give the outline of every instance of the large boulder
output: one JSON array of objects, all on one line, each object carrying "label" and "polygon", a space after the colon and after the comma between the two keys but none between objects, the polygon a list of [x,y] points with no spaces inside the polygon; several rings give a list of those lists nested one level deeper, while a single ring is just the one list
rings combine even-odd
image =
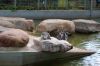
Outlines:
[{"label": "large boulder", "polygon": [[29,40],[29,35],[25,32],[19,29],[10,29],[10,30],[2,32],[1,34],[0,32],[0,47],[22,47],[26,46]]},{"label": "large boulder", "polygon": [[1,26],[0,27],[0,33],[11,29],[13,28],[9,28]]},{"label": "large boulder", "polygon": [[42,21],[38,26],[38,28],[37,26],[38,31],[42,32],[46,31],[44,32],[49,32],[51,36],[53,35],[57,35],[58,31],[64,30],[65,31],[71,33],[75,32],[75,26],[73,22],[68,20],[58,19],[49,19]]},{"label": "large boulder", "polygon": [[75,24],[76,29],[75,27],[76,32],[84,33],[88,33],[99,32],[100,30],[100,23],[97,22],[93,20],[89,20],[81,19],[75,19],[77,20],[72,20]]},{"label": "large boulder", "polygon": [[70,43],[64,40],[59,40],[53,37],[52,36],[50,40],[42,40],[38,38],[39,39],[35,38],[34,38],[33,42],[34,40],[34,48],[37,48],[35,49],[47,52],[65,52],[71,50],[73,47]]},{"label": "large boulder", "polygon": [[10,21],[0,20],[0,26],[6,27],[9,28],[15,28],[15,25],[9,22]]},{"label": "large boulder", "polygon": [[20,29],[28,31],[33,31],[33,30],[35,27],[34,21],[32,20],[27,19],[23,18],[13,17],[0,17],[0,26],[2,26],[7,27]]},{"label": "large boulder", "polygon": [[0,17],[0,20],[25,20],[25,18],[15,17]]}]

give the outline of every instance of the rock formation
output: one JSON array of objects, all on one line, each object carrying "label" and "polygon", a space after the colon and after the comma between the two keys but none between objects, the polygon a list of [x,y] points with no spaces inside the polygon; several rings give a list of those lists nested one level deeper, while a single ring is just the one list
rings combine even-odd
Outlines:
[{"label": "rock formation", "polygon": [[32,20],[27,19],[23,18],[13,17],[0,17],[0,26],[11,28],[15,28],[24,30],[29,31],[33,31],[33,30],[35,27],[34,21]]},{"label": "rock formation", "polygon": [[26,46],[29,40],[29,35],[25,32],[19,29],[11,29],[6,31],[5,31],[1,33],[0,34],[0,47],[22,47]]},{"label": "rock formation", "polygon": [[38,31],[43,32],[45,31],[50,33],[51,36],[57,36],[58,32],[62,30],[66,31],[67,32],[71,33],[75,32],[75,26],[73,22],[68,20],[58,19],[49,19],[42,21],[38,26],[38,28],[37,26]]},{"label": "rock formation", "polygon": [[89,20],[81,19],[75,19],[77,20],[72,20],[75,24],[75,28],[76,26],[75,31],[77,32],[84,33],[88,33],[99,32],[100,30],[100,23],[97,22],[93,20]]}]

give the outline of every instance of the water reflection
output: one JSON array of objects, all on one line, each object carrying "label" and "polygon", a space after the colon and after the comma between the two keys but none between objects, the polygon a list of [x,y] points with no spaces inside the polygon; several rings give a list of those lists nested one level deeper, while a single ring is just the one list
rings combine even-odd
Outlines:
[{"label": "water reflection", "polygon": [[[68,61],[64,58],[60,59],[62,61],[57,61],[58,59],[57,60],[45,62],[36,64],[37,65],[29,65],[32,66],[100,66],[100,33],[96,34],[94,34],[90,35],[83,38],[79,44],[73,45],[81,48],[84,48],[90,50],[96,51],[96,53],[90,56],[85,57],[83,58],[79,58],[75,60]],[[81,37],[83,36],[78,34],[77,37],[79,38],[74,37],[71,39],[75,39],[75,41]],[[83,41],[84,38],[85,38],[87,40]],[[69,58],[68,60],[70,60]]]},{"label": "water reflection", "polygon": [[69,41],[70,43],[75,44],[73,45],[81,48],[89,49],[90,50],[96,51],[96,53],[90,56],[75,60],[71,61],[67,62],[69,61],[63,60],[62,62],[52,61],[53,62],[49,61],[51,62],[46,62],[42,64],[38,64],[37,66],[41,66],[39,65],[44,66],[100,66],[100,33],[96,34],[89,35],[83,34],[76,34],[71,37]]},{"label": "water reflection", "polygon": [[[82,66],[100,66],[100,33],[96,35],[95,36],[95,37],[90,39],[90,40],[82,43],[83,47],[87,49],[90,49],[96,51],[96,53],[90,56],[83,58],[83,60],[84,61],[80,62],[85,64]],[[84,45],[83,46],[83,44],[84,44]]]}]

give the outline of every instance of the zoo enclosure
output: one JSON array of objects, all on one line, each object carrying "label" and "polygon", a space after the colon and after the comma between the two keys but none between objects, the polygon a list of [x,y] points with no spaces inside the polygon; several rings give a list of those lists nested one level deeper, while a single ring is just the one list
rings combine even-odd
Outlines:
[{"label": "zoo enclosure", "polygon": [[92,10],[90,9],[95,10],[100,10],[100,0],[0,0],[0,10]]}]

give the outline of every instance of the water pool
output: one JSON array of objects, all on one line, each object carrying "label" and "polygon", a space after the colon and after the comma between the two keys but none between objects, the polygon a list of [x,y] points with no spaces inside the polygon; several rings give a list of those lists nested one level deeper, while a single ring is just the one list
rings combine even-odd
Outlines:
[{"label": "water pool", "polygon": [[[83,58],[79,58],[74,60],[68,61],[64,60],[59,62],[53,61],[52,63],[50,62],[45,62],[42,64],[37,64],[37,66],[41,66],[39,65],[44,66],[100,66],[100,33],[90,34],[81,34],[75,33],[77,34],[74,34],[70,37],[69,42],[73,44],[75,46],[80,47],[78,48],[90,49],[94,51],[96,51],[96,53],[90,56],[85,57]],[[96,19],[96,21],[100,22],[100,19]],[[37,23],[38,25],[38,22]]]}]

